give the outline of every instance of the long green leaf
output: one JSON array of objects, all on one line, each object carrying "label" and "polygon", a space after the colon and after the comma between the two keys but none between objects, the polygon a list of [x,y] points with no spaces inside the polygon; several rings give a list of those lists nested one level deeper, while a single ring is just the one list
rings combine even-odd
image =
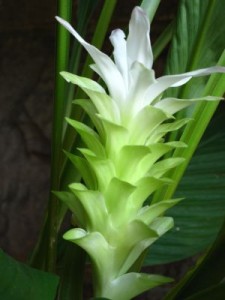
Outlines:
[{"label": "long green leaf", "polygon": [[[169,74],[173,74],[182,73],[194,69],[212,66],[216,64],[225,46],[225,42],[223,38],[225,31],[223,10],[225,6],[225,0],[180,0],[179,5],[178,14],[176,20],[176,27],[169,55],[167,60],[166,73]],[[169,91],[169,96],[177,96],[182,93],[182,97],[194,97],[202,94],[207,77],[203,77],[193,80],[182,88],[174,88]]]},{"label": "long green leaf", "polygon": [[146,12],[149,17],[150,22],[152,22],[153,19],[157,9],[161,1],[162,0],[154,0],[148,1],[150,0],[142,0],[141,5],[141,6]]},{"label": "long green leaf", "polygon": [[[169,299],[180,300],[185,299],[190,297],[190,299],[195,299],[199,293],[205,295],[209,294],[212,295],[212,291],[214,291],[214,287],[220,283],[224,279],[225,275],[225,261],[224,257],[225,239],[225,220],[216,240],[211,248],[208,252],[206,256],[198,263],[197,263],[195,268],[188,273],[180,282],[175,289],[171,291],[166,299],[171,300]],[[219,291],[221,291],[221,287],[219,287]],[[211,288],[213,290],[207,290]]]},{"label": "long green leaf", "polygon": [[56,294],[59,278],[55,275],[37,270],[29,267],[22,263],[18,262],[0,250],[0,299],[5,300],[54,300]]}]

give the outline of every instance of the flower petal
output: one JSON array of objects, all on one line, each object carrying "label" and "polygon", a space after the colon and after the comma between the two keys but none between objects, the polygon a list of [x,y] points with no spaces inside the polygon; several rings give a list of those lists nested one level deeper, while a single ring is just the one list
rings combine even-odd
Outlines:
[{"label": "flower petal", "polygon": [[125,35],[123,31],[119,29],[115,29],[117,30],[113,30],[110,36],[110,40],[114,48],[114,53],[113,51],[114,58],[115,64],[116,62],[117,67],[122,75],[124,79],[125,85],[126,83],[126,87],[128,90],[128,73],[127,54],[127,50],[126,46]]},{"label": "flower petal", "polygon": [[174,226],[174,221],[172,217],[160,217],[158,218],[157,218],[151,223],[150,228],[156,231],[159,236],[162,236],[164,234]]},{"label": "flower petal", "polygon": [[157,79],[157,82],[151,85],[146,93],[144,101],[145,105],[147,105],[151,103],[162,93],[167,89],[170,87],[176,87],[184,84],[188,81],[193,77],[203,76],[208,75],[215,73],[225,73],[225,67],[215,66],[216,67],[212,67],[189,72],[181,74],[175,75],[169,75],[163,76]]},{"label": "flower petal", "polygon": [[170,278],[158,275],[153,275],[141,273],[127,273],[115,279],[114,280],[111,285],[108,289],[108,293],[107,293],[102,296],[107,297],[111,298],[109,299],[127,300],[132,299],[136,296],[144,292],[145,291],[160,285],[171,282],[172,280]]},{"label": "flower petal", "polygon": [[[153,230],[148,226],[144,223],[139,220],[134,220],[125,226],[127,227],[120,228],[120,240],[120,245],[117,254],[120,256],[115,258],[122,263],[118,275],[121,275],[129,270],[135,262],[145,249],[157,240],[158,236],[155,230]],[[126,237],[126,239],[123,238]]]},{"label": "flower petal", "polygon": [[147,68],[151,69],[153,61],[153,57],[150,40],[149,34],[150,30],[150,26],[148,18],[144,11],[139,7],[135,7],[132,13],[131,18],[129,25],[129,34],[127,40],[127,49],[128,63],[131,68],[133,63],[137,61],[143,64]]},{"label": "flower petal", "polygon": [[84,156],[92,168],[95,174],[97,179],[98,185],[97,187],[99,191],[105,191],[106,188],[113,177],[115,177],[115,168],[111,160],[109,159],[101,159],[97,158],[93,152],[88,149],[83,148],[79,148],[79,150]]},{"label": "flower petal", "polygon": [[[181,201],[183,199],[179,198],[181,199],[177,199],[165,200],[158,203],[153,204],[149,206],[145,206],[140,209],[139,214],[137,217],[137,219],[141,220],[143,222],[148,225],[153,222],[153,220],[161,215],[167,210],[175,205]],[[157,229],[156,230],[157,232]]]},{"label": "flower petal", "polygon": [[149,176],[147,176],[140,179],[137,183],[136,182],[137,188],[131,196],[131,198],[130,202],[131,202],[133,206],[137,208],[137,210],[141,209],[145,200],[154,192],[161,187],[166,184],[171,184],[172,182],[171,180],[164,178],[157,178]]},{"label": "flower petal", "polygon": [[161,123],[165,121],[168,117],[163,111],[153,106],[146,106],[131,120],[129,126],[130,138],[129,143],[132,144],[141,145],[145,144],[145,143],[149,137],[156,129]]},{"label": "flower petal", "polygon": [[130,195],[133,193],[136,188],[136,187],[127,182],[123,181],[118,178],[114,177],[110,182],[105,193],[106,204],[112,221],[112,223],[115,227],[120,228],[120,226],[125,224],[128,223],[131,218],[135,213],[132,205],[130,205],[129,200]]},{"label": "flower petal", "polygon": [[138,62],[134,62],[130,70],[130,76],[129,89],[127,97],[126,110],[127,111],[132,115],[136,113],[141,110],[144,106],[142,100],[143,96],[148,89],[150,85],[156,82],[154,70],[145,68],[143,65]]},{"label": "flower petal", "polygon": [[177,157],[173,158],[168,158],[160,161],[154,164],[152,168],[151,169],[148,174],[149,176],[153,176],[157,178],[159,178],[165,174],[165,173],[171,169],[176,167],[185,161],[185,159],[180,157]]},{"label": "flower petal", "polygon": [[123,78],[116,66],[110,58],[95,47],[86,42],[73,28],[68,22],[59,17],[56,17],[57,21],[65,27],[81,44],[88,52],[94,61],[95,61],[98,72],[107,85],[109,91],[112,96],[118,99],[123,100],[125,96],[125,92],[124,87],[125,86]]},{"label": "flower petal", "polygon": [[73,228],[66,232],[63,236],[64,239],[72,242],[78,245],[82,248],[89,254],[94,266],[94,280],[96,284],[95,289],[97,294],[101,292],[105,287],[105,282],[109,282],[111,278],[112,274],[114,274],[114,268],[113,261],[108,258],[113,256],[114,249],[108,243],[105,238],[101,233],[97,232],[93,232],[89,233],[84,230],[80,228]]},{"label": "flower petal", "polygon": [[105,91],[102,87],[102,86],[98,84],[98,83],[91,79],[76,75],[68,72],[63,71],[59,73],[66,81],[77,85],[81,88],[83,89],[87,89],[93,91],[103,93],[105,93]]},{"label": "flower petal", "polygon": [[166,133],[174,131],[179,129],[188,123],[188,122],[192,120],[189,118],[182,118],[184,119],[179,119],[171,123],[164,123],[160,125],[156,129],[151,135],[147,141],[147,143],[145,144],[149,145],[153,144],[161,140],[161,138],[165,136]]},{"label": "flower petal", "polygon": [[64,151],[65,154],[74,166],[79,172],[79,173],[83,179],[84,182],[88,188],[95,189],[97,188],[97,180],[95,174],[92,169],[89,163],[85,159],[81,157],[68,152]]},{"label": "flower petal", "polygon": [[156,103],[155,107],[156,107],[163,110],[164,112],[172,115],[181,110],[193,104],[193,102],[204,101],[217,101],[223,99],[220,97],[207,96],[205,97],[196,98],[188,99],[168,98],[165,98],[157,103]]},{"label": "flower petal", "polygon": [[108,216],[108,214],[107,209],[105,204],[105,200],[102,194],[98,191],[91,190],[85,189],[85,186],[79,183],[74,183],[69,185],[69,188],[73,193],[76,197],[80,203],[86,214],[86,221],[87,225],[86,226],[88,231],[97,231],[106,234],[106,233],[108,229],[105,221]]},{"label": "flower petal", "polygon": [[93,151],[97,157],[105,158],[106,156],[105,150],[104,147],[100,141],[99,135],[91,128],[86,125],[85,124],[69,118],[66,118],[66,120],[80,135],[82,139],[89,149]]},{"label": "flower petal", "polygon": [[[145,175],[149,168],[149,162],[151,165],[151,152],[149,148],[145,146],[139,145],[127,145],[122,148],[117,157],[115,162],[117,171],[118,177],[122,180],[130,182],[135,182]],[[144,167],[143,164],[143,159],[144,161]]]}]

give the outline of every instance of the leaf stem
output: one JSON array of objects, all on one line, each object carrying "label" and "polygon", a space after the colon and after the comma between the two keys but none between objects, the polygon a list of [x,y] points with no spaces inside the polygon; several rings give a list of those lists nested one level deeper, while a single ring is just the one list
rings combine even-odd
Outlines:
[{"label": "leaf stem", "polygon": [[[68,65],[69,51],[69,41],[70,36],[66,29],[65,29],[57,23],[57,36],[56,53],[55,86],[55,94],[53,119],[52,138],[52,145],[51,168],[51,191],[59,189],[60,181],[60,173],[62,161],[62,134],[64,118],[64,105],[66,85],[65,81],[61,77],[59,73],[61,70],[66,69]],[[56,251],[58,228],[57,224],[58,212],[58,200],[53,193],[50,192],[48,208],[47,231],[48,229],[48,240],[46,268],[47,271],[54,271],[55,267],[56,255]],[[58,0],[58,15],[68,21],[70,21],[71,17],[72,5],[72,0]]]},{"label": "leaf stem", "polygon": [[[62,134],[64,114],[64,102],[65,98],[66,84],[59,74],[60,71],[67,68],[68,64],[69,44],[69,35],[66,30],[57,24],[57,32],[56,57],[55,80],[54,108],[53,117],[52,139],[51,152],[51,185],[48,205],[46,210],[44,222],[39,238],[32,255],[30,262],[31,265],[53,273],[55,269],[58,226],[58,205],[59,207],[58,199],[50,192],[53,190],[58,190],[60,182],[60,172],[62,161]],[[61,17],[69,21],[71,20],[72,0],[58,0],[57,7],[57,14]]]},{"label": "leaf stem", "polygon": [[149,17],[150,23],[151,23],[153,19],[157,9],[161,1],[162,0],[153,0],[149,1],[150,0],[144,0],[141,2],[141,6],[145,11]]},{"label": "leaf stem", "polygon": [[174,22],[172,21],[166,28],[163,32],[159,37],[155,43],[152,48],[153,48],[154,60],[156,60],[168,44],[171,41],[173,33],[174,26]]}]

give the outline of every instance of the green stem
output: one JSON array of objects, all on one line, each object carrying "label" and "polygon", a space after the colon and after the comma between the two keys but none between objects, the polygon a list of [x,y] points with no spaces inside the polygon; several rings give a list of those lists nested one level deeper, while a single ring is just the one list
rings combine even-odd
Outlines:
[{"label": "green stem", "polygon": [[[59,73],[62,70],[68,68],[69,50],[69,46],[70,36],[67,30],[58,24],[57,25],[57,38],[56,53],[55,96],[53,118],[52,141],[51,171],[51,190],[58,190],[60,183],[60,173],[62,161],[62,134],[64,118],[64,103],[65,97],[66,85],[65,81],[61,77]],[[56,252],[58,228],[57,224],[58,212],[58,200],[55,195],[50,192],[48,211],[48,250],[47,255],[46,270],[50,271],[54,271],[55,267],[56,257]],[[68,21],[71,21],[72,0],[59,0],[58,5],[58,15]]]},{"label": "green stem", "polygon": [[[59,74],[61,70],[67,69],[68,65],[69,45],[69,33],[61,26],[57,25],[57,35],[56,54],[55,85],[54,106],[53,119],[51,155],[51,190],[58,190],[60,183],[60,172],[62,164],[62,136],[64,113],[64,102],[65,98],[66,84]],[[50,191],[49,199],[45,221],[38,243],[35,249],[31,260],[31,264],[51,272],[54,272],[55,268],[56,256],[57,236],[58,232],[58,213],[59,205],[58,200]],[[58,3],[57,14],[61,17],[69,21],[71,20],[72,0],[59,0]]]},{"label": "green stem", "polygon": [[63,300],[73,300],[71,299],[82,300],[83,298],[83,285],[85,266],[86,259],[86,255],[83,249],[76,245],[70,242],[66,242],[66,246],[64,250],[64,254],[62,262],[62,270],[60,270],[60,275],[61,279],[60,284],[58,290],[58,298],[56,299]]},{"label": "green stem", "polygon": [[141,6],[145,11],[149,17],[150,23],[151,23],[153,19],[157,9],[161,1],[162,0],[153,0],[149,1],[150,0],[144,0],[141,2]]},{"label": "green stem", "polygon": [[168,45],[172,38],[174,26],[174,22],[171,22],[159,37],[155,43],[152,48],[153,48],[154,60],[156,60],[165,48]]}]

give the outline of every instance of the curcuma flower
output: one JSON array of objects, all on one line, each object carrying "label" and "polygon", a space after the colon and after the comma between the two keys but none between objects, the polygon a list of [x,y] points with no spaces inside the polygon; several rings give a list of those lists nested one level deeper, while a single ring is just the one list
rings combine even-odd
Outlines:
[{"label": "curcuma flower", "polygon": [[151,194],[164,185],[172,182],[164,176],[169,169],[174,168],[183,162],[183,158],[162,158],[166,153],[178,147],[187,147],[181,141],[164,142],[163,138],[167,133],[178,129],[185,125],[189,119],[176,120],[173,114],[199,100],[217,100],[221,98],[207,97],[188,100],[172,98],[161,98],[163,93],[167,88],[183,85],[193,77],[211,74],[217,72],[225,72],[225,67],[214,67],[176,75],[164,76],[156,79],[152,69],[153,57],[149,35],[150,25],[145,12],[139,7],[134,7],[129,25],[129,32],[127,40],[123,31],[119,29],[113,31],[110,40],[114,48],[114,61],[109,57],[82,39],[78,33],[65,21],[57,16],[57,20],[72,33],[88,52],[96,64],[90,66],[103,80],[107,87],[107,91],[95,81],[65,72],[60,73],[67,81],[77,85],[89,96],[90,100],[75,100],[75,103],[83,108],[92,120],[95,130],[80,122],[67,118],[68,123],[79,133],[86,147],[79,149],[81,156],[67,154],[82,176],[84,184],[80,183],[73,183],[69,185],[70,192],[57,192],[58,197],[66,203],[72,212],[76,223],[81,228],[73,228],[64,234],[64,238],[75,243],[84,249],[89,255],[92,261],[95,296],[108,298],[114,300],[127,300],[132,298],[146,290],[169,281],[167,277],[132,272],[130,269],[143,252],[148,247],[173,226],[173,218],[162,216],[167,209],[178,203],[181,199],[171,199],[145,205],[145,201]]}]

